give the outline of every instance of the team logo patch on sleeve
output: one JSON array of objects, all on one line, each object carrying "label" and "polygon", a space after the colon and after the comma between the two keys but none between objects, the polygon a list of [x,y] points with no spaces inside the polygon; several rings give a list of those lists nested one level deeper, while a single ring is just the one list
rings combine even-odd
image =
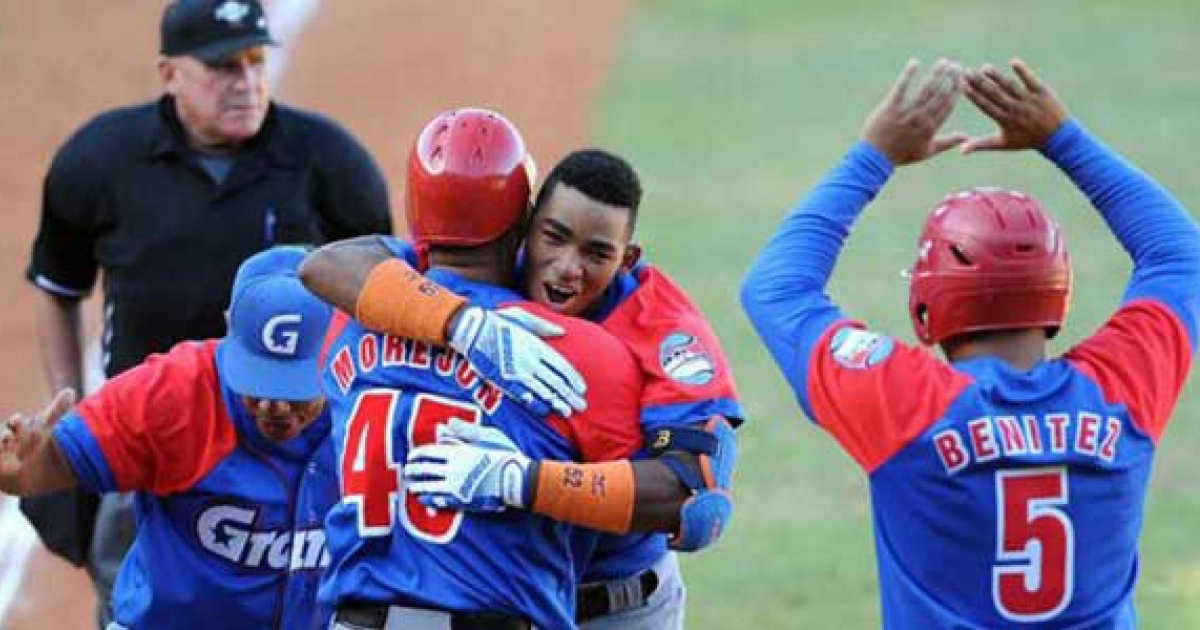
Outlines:
[{"label": "team logo patch on sleeve", "polygon": [[672,332],[665,337],[659,346],[659,360],[662,371],[670,378],[683,384],[699,386],[711,382],[715,376],[716,369],[709,353],[701,341],[694,336],[683,332]]},{"label": "team logo patch on sleeve", "polygon": [[894,350],[894,341],[892,337],[864,330],[846,327],[841,329],[834,334],[830,344],[830,351],[836,361],[844,367],[851,369],[867,369],[879,364],[888,358]]}]

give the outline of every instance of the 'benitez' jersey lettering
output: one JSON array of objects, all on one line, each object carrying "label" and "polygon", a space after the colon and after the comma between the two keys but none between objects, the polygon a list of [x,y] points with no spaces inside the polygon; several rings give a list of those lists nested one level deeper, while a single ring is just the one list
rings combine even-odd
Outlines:
[{"label": "'benitez' jersey lettering", "polygon": [[1039,414],[983,416],[968,421],[965,428],[948,428],[932,435],[932,445],[947,474],[953,475],[973,465],[1016,460],[1016,456],[1048,453],[1094,457],[1111,464],[1116,457],[1124,422],[1120,418],[1111,416],[1106,417],[1091,411],[1078,411],[1074,413],[1058,412]]},{"label": "'benitez' jersey lettering", "polygon": [[1014,627],[1131,628],[1136,626],[1132,595],[1138,572],[1137,542],[1153,455],[1190,368],[1196,348],[1200,284],[1200,231],[1184,209],[1159,187],[1068,120],[1041,149],[1086,194],[1133,260],[1134,270],[1119,309],[1103,327],[1062,356],[1043,360],[1022,373],[995,356],[981,355],[947,364],[932,355],[848,320],[824,293],[844,238],[859,213],[890,177],[891,165],[874,147],[861,142],[786,218],[752,268],[743,290],[743,305],[802,406],[869,475],[884,627],[904,628],[1007,628]]}]

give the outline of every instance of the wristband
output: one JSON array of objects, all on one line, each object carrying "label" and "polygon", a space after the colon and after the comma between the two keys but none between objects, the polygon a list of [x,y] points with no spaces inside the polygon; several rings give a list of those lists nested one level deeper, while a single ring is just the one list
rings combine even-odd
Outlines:
[{"label": "wristband", "polygon": [[425,278],[399,259],[392,258],[377,265],[371,270],[358,296],[355,307],[355,318],[368,329],[389,334],[428,342],[437,345],[445,345],[448,324],[466,300]]},{"label": "wristband", "polygon": [[567,522],[606,532],[621,534],[628,533],[631,524],[635,497],[635,484],[633,468],[628,460],[586,464],[552,461],[540,461],[531,470],[532,492],[531,511],[558,521]]}]

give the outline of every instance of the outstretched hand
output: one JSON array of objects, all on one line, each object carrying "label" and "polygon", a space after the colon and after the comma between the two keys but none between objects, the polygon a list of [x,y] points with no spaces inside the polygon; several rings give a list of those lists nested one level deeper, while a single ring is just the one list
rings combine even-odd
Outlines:
[{"label": "outstretched hand", "polygon": [[936,135],[953,110],[961,90],[962,68],[958,63],[940,59],[930,74],[918,87],[910,89],[920,63],[911,59],[888,94],[866,120],[861,138],[883,153],[896,167],[926,160],[966,141],[966,135],[958,132],[940,137]]},{"label": "outstretched hand", "polygon": [[76,395],[73,389],[66,388],[59,391],[48,405],[33,416],[22,413],[15,413],[0,424],[0,477],[17,475],[30,456],[43,447],[48,439],[54,426],[75,404]]},{"label": "outstretched hand", "polygon": [[1065,108],[1054,92],[1042,83],[1020,59],[1014,59],[1010,63],[1015,79],[989,65],[967,71],[963,82],[965,96],[983,113],[996,122],[998,130],[990,135],[970,139],[961,147],[964,154],[980,151],[1012,151],[1040,148],[1068,117]]}]

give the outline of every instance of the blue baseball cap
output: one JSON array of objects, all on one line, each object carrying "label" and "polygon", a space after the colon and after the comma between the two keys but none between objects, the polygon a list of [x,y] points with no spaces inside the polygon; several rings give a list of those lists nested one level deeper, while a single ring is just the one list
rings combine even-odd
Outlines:
[{"label": "blue baseball cap", "polygon": [[247,259],[240,265],[236,273],[231,298],[231,303],[237,292],[237,288],[252,279],[262,276],[289,274],[295,275],[300,265],[312,248],[296,245],[279,245],[262,251]]},{"label": "blue baseball cap", "polygon": [[235,279],[229,310],[229,329],[218,355],[219,368],[225,381],[232,390],[242,395],[275,400],[305,401],[317,398],[322,394],[319,357],[333,309],[303,287],[295,272],[304,251],[294,247],[278,247],[258,254],[243,263]]}]

